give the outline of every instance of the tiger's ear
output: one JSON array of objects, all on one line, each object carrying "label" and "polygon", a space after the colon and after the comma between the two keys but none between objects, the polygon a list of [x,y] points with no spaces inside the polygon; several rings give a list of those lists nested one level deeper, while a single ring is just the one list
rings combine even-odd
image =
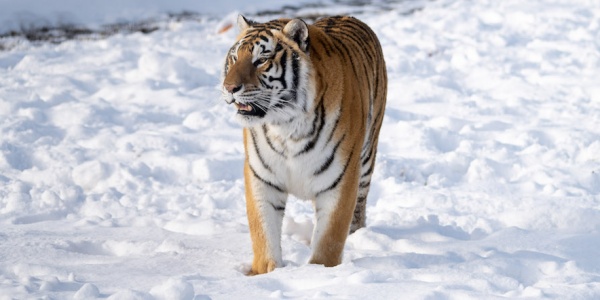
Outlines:
[{"label": "tiger's ear", "polygon": [[309,32],[307,24],[303,20],[299,19],[293,19],[287,23],[282,32],[288,37],[296,42],[301,50],[308,53],[309,43]]},{"label": "tiger's ear", "polygon": [[237,19],[237,24],[240,31],[241,32],[251,27],[251,26],[255,22],[247,20],[244,16],[240,14]]}]

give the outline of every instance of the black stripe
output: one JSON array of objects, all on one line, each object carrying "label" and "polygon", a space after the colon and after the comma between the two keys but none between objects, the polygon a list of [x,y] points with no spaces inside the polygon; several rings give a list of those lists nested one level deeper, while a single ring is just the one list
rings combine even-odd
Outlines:
[{"label": "black stripe", "polygon": [[297,142],[298,142],[303,139],[307,138],[314,135],[317,129],[319,118],[320,115],[318,110],[313,119],[310,132],[304,135],[297,137],[292,137],[293,140]]},{"label": "black stripe", "polygon": [[342,142],[345,138],[345,133],[342,137],[334,147],[331,154],[330,155],[325,162],[319,169],[319,170],[314,173],[315,176],[317,176],[324,172],[329,168],[333,161],[335,157],[336,152],[338,148],[341,144]]},{"label": "black stripe", "polygon": [[[291,89],[292,90],[291,99],[295,99],[297,103],[297,90],[298,90],[300,75],[299,77],[300,70],[299,63],[300,59],[298,53],[297,53],[293,51],[292,54],[292,79],[293,85]],[[306,111],[306,100],[304,103],[303,111]]]},{"label": "black stripe", "polygon": [[[369,28],[364,25],[359,23],[349,23],[343,27],[348,28],[348,32],[353,34],[357,36],[357,40],[361,42],[361,44],[366,45],[372,45],[377,40],[374,33],[368,29]],[[369,51],[375,51],[374,47],[370,47]]]},{"label": "black stripe", "polygon": [[317,130],[317,126],[319,119],[319,113],[317,110],[317,114],[315,114],[312,124],[311,130],[306,137],[314,135],[316,130]]},{"label": "black stripe", "polygon": [[[331,57],[332,49],[330,44],[326,43],[321,42],[320,44],[325,51],[326,56]],[[317,49],[314,47],[310,49]],[[315,50],[313,53],[317,53]]]},{"label": "black stripe", "polygon": [[[371,124],[370,138],[373,139],[377,139],[378,137],[378,132],[376,135],[376,131],[379,130],[380,130],[382,121],[381,119],[383,118],[383,114],[382,114],[386,106],[382,105],[382,109],[378,110],[376,115]],[[379,126],[376,125],[379,124]],[[373,143],[375,142],[373,141],[372,141]]]},{"label": "black stripe", "polygon": [[[368,44],[366,39],[364,37],[358,36],[356,30],[355,32],[354,28],[350,27],[350,28],[345,30],[344,32],[344,36],[343,37],[348,39],[354,42],[359,48],[363,49],[366,53],[370,52],[371,49],[366,49]],[[369,56],[365,58],[369,59]]]},{"label": "black stripe", "polygon": [[300,59],[298,53],[294,52],[292,52],[292,62],[293,82],[293,87],[291,87],[295,90],[298,86],[299,80],[299,74],[300,70],[299,65],[299,61]]},{"label": "black stripe", "polygon": [[272,169],[270,167],[266,162],[263,157],[259,149],[257,142],[257,137],[256,133],[254,129],[250,129],[250,131],[254,148],[259,160],[265,169],[271,173],[273,173]]},{"label": "black stripe", "polygon": [[285,156],[284,152],[282,152],[276,149],[275,148],[268,134],[267,128],[266,125],[263,125],[262,127],[264,135],[266,139],[267,143],[272,150],[281,156],[285,157]]},{"label": "black stripe", "polygon": [[372,173],[374,168],[374,164],[372,163],[367,171],[361,175],[361,178],[368,176]]},{"label": "black stripe", "polygon": [[333,183],[328,187],[320,191],[316,194],[316,197],[326,192],[336,188],[337,186],[341,181],[341,180],[346,172],[346,171],[352,160],[353,153],[355,149],[353,148],[352,152],[351,152],[348,160],[343,170]]},{"label": "black stripe", "polygon": [[323,130],[325,122],[325,114],[324,101],[322,101],[318,108],[318,115],[320,115],[320,120],[318,129],[314,138],[307,143],[304,148],[300,152],[295,155],[296,157],[301,155],[307,153],[313,149],[318,141],[321,133]]},{"label": "black stripe", "polygon": [[328,138],[326,144],[330,143],[333,138],[333,136],[339,124],[339,120],[340,121],[343,108],[341,106],[337,117],[333,127]]},{"label": "black stripe", "polygon": [[280,187],[271,182],[266,180],[258,175],[257,173],[250,163],[249,162],[249,166],[255,178],[256,178],[263,183],[272,188],[282,193],[285,193],[283,189],[283,188]]},{"label": "black stripe", "polygon": [[280,81],[283,89],[287,89],[287,83],[285,82],[285,78],[287,63],[287,59],[288,57],[287,52],[284,52],[280,60],[280,66],[282,70],[282,73],[280,77],[277,77],[269,76],[269,81]]},{"label": "black stripe", "polygon": [[[311,50],[310,52],[310,56],[314,64],[316,61],[320,61],[322,60],[321,55],[318,51],[314,50]],[[310,48],[313,49],[315,48]]]},{"label": "black stripe", "polygon": [[278,102],[272,107],[274,108],[278,108],[276,109],[282,108],[287,105],[289,105],[286,100],[290,100],[284,96],[279,98],[284,101],[282,102]]},{"label": "black stripe", "polygon": [[266,82],[266,81],[261,78],[258,78],[259,81],[263,87],[270,89],[274,88]]},{"label": "black stripe", "polygon": [[368,188],[370,185],[370,181],[366,181],[368,182],[360,182],[359,187],[360,188]]},{"label": "black stripe", "polygon": [[272,203],[271,204],[274,209],[275,210],[281,212],[285,210],[285,206],[279,206]]},{"label": "black stripe", "polygon": [[372,155],[371,147],[370,146],[368,152],[365,152],[369,154],[364,158],[362,162],[362,166],[366,165],[369,161]]},{"label": "black stripe", "polygon": [[361,204],[366,201],[366,196],[362,196],[364,197],[358,197],[357,200],[357,204]]}]

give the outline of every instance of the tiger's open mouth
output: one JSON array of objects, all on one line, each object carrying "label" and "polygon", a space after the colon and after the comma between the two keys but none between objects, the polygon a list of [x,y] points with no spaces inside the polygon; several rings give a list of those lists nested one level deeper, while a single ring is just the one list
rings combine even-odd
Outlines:
[{"label": "tiger's open mouth", "polygon": [[253,111],[253,107],[250,105],[240,103],[236,102],[234,102],[234,104],[238,110],[238,112],[243,113],[251,112]]},{"label": "tiger's open mouth", "polygon": [[233,103],[237,109],[239,114],[246,116],[256,116],[261,117],[265,115],[265,111],[259,108],[254,104],[253,103],[245,104],[234,101]]}]

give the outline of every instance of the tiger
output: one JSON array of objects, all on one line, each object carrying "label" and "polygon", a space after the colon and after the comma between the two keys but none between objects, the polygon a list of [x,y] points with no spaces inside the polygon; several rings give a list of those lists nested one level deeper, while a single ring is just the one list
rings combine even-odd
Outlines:
[{"label": "tiger", "polygon": [[383,119],[387,94],[387,73],[381,45],[373,30],[357,18],[346,16],[335,16],[319,19],[310,25],[300,18],[274,20],[264,23],[254,22],[239,14],[237,22],[240,32],[235,43],[227,52],[222,77],[222,96],[227,104],[233,104],[236,110],[235,117],[243,128],[245,197],[248,223],[252,243],[253,259],[248,275],[264,274],[283,266],[281,245],[282,223],[288,195],[311,201],[315,212],[315,223],[310,244],[312,253],[308,263],[332,267],[340,264],[343,257],[343,249],[348,235],[365,226],[366,216],[366,201],[375,164],[379,133]]}]

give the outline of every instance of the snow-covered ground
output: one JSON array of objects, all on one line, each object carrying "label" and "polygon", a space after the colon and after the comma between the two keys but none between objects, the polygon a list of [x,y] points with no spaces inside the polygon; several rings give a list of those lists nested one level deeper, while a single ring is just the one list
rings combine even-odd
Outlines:
[{"label": "snow-covered ground", "polygon": [[[19,43],[18,47],[0,53],[0,299],[50,298],[173,299],[341,298],[346,299],[483,299],[512,298],[599,299],[600,287],[600,2],[593,0],[442,0],[434,1],[407,1],[391,5],[392,9],[363,8],[365,12],[353,14],[371,25],[381,40],[386,57],[390,83],[387,111],[381,134],[378,161],[368,202],[367,227],[348,237],[343,264],[332,268],[306,264],[313,221],[310,203],[291,199],[284,222],[283,252],[286,266],[264,276],[244,277],[252,257],[243,196],[241,131],[231,108],[219,99],[218,83],[224,55],[236,36],[235,30],[217,34],[234,15],[227,4],[198,21],[163,21],[162,29],[151,34],[120,34],[98,41],[68,41],[59,45]],[[90,18],[91,23],[121,18],[141,1],[113,1],[101,18]],[[41,8],[36,1],[0,1],[0,8],[51,16],[55,10]],[[161,12],[189,9],[182,1],[156,8]],[[337,12],[336,6],[303,9],[300,14]],[[8,24],[20,16],[0,13],[0,24]],[[241,12],[251,12],[247,1],[239,1]],[[54,8],[69,7],[70,0],[60,0]],[[94,10],[84,7],[82,15]]]},{"label": "snow-covered ground", "polygon": [[314,0],[265,0],[257,1],[223,0],[214,1],[198,0],[171,0],[167,1],[155,0],[88,0],[84,1],[76,0],[54,0],[50,3],[40,4],[39,0],[0,0],[0,34],[12,30],[27,29],[31,27],[65,25],[84,25],[88,27],[95,27],[113,23],[145,21],[149,19],[162,18],[163,14],[189,12],[202,14],[206,16],[216,16],[233,11],[241,11],[247,13],[255,13],[267,10],[274,7],[279,8],[285,5],[299,6],[306,3],[314,3]]}]

